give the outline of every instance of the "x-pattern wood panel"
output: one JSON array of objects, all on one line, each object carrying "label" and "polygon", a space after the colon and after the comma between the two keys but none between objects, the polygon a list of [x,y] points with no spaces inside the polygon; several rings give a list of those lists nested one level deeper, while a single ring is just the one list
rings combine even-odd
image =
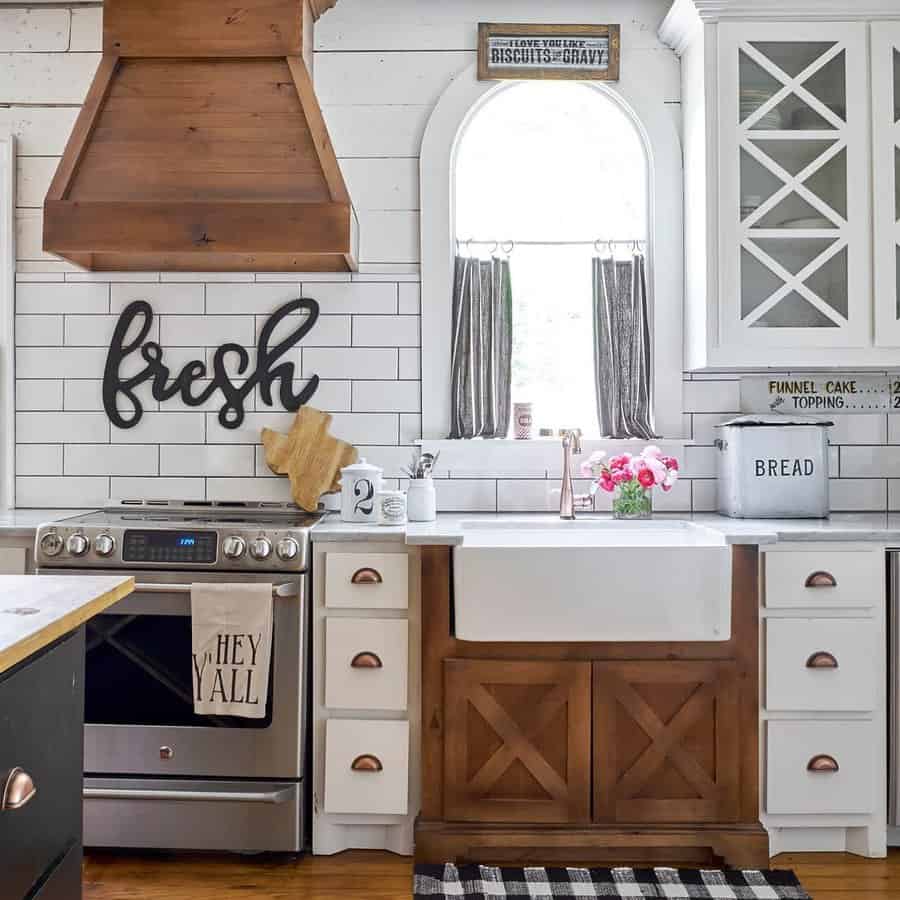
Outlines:
[{"label": "x-pattern wood panel", "polygon": [[[724,781],[720,774],[738,770],[738,691],[734,663],[660,662],[656,664],[596,663],[594,672],[595,736],[594,754],[595,819],[599,821],[677,821],[690,819],[725,821],[736,820],[739,800],[737,780]],[[651,780],[666,766],[673,766],[696,797],[669,796]],[[683,685],[685,697],[675,712],[665,717],[656,710],[654,686],[670,689],[675,684]],[[639,744],[622,721],[639,726],[645,745]],[[695,726],[711,719],[714,724],[709,734],[694,734]],[[715,761],[711,772],[700,761],[700,754]]]},{"label": "x-pattern wood panel", "polygon": [[[750,327],[792,293],[798,294],[825,317],[840,327],[847,325],[848,319],[809,288],[805,282],[834,256],[848,246],[848,224],[844,217],[804,184],[808,179],[827,165],[841,152],[847,152],[847,124],[803,85],[847,48],[842,42],[837,42],[795,77],[791,77],[749,42],[743,42],[740,50],[761,68],[783,85],[772,96],[741,123],[740,147],[784,183],[742,222],[742,247],[776,275],[784,284],[743,317],[744,324]],[[792,194],[796,194],[831,223],[827,231],[816,229],[815,235],[835,236],[839,239],[796,273],[791,273],[753,242],[752,238],[777,237],[789,240],[792,236],[783,230],[759,228],[759,223],[774,209]],[[833,127],[834,131],[781,133],[753,129],[757,123],[791,95],[796,96]],[[834,143],[793,176],[753,143],[753,139],[800,140],[813,138],[835,138]]]},{"label": "x-pattern wood panel", "polygon": [[[507,662],[464,660],[445,661],[446,721],[445,761],[446,778],[445,818],[463,821],[521,821],[527,819],[546,822],[587,821],[590,817],[590,665],[585,663],[555,662]],[[518,783],[515,795],[504,792],[501,784],[515,766],[523,767],[531,784]],[[511,687],[521,689],[523,700],[512,708],[498,700],[497,690]],[[471,715],[477,715],[490,732],[492,742],[470,727]],[[547,746],[562,752],[562,770],[548,758]]]}]

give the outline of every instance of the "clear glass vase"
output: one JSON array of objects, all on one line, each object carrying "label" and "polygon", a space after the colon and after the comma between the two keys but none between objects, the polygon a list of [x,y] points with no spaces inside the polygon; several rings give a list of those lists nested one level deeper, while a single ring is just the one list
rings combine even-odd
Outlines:
[{"label": "clear glass vase", "polygon": [[650,519],[652,515],[652,499],[650,491],[640,486],[639,482],[633,481],[620,485],[612,505],[613,519],[630,520]]}]

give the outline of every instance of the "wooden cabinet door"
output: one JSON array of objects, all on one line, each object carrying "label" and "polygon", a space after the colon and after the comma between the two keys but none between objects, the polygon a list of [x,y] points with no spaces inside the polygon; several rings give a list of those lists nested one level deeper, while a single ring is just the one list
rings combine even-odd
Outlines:
[{"label": "wooden cabinet door", "polygon": [[737,821],[740,809],[740,776],[741,706],[736,663],[730,662],[643,661],[639,662],[596,662],[593,669],[594,717],[593,760],[594,770],[594,820],[599,822],[660,823]]},{"label": "wooden cabinet door", "polygon": [[444,819],[462,821],[551,823],[586,822],[590,820],[590,663],[557,661],[490,661],[450,659],[444,661],[445,715],[444,762],[445,766]]}]

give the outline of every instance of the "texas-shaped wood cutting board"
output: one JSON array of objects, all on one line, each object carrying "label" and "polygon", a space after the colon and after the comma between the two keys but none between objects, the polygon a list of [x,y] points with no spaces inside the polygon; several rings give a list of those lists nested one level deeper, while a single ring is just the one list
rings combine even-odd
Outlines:
[{"label": "texas-shaped wood cutting board", "polygon": [[357,461],[359,452],[352,445],[333,436],[329,431],[333,416],[304,404],[299,410],[289,433],[285,434],[266,428],[262,430],[261,440],[265,450],[266,463],[274,474],[285,474],[290,478],[293,498],[298,507],[310,512],[316,511],[321,495],[340,491],[340,469]]}]

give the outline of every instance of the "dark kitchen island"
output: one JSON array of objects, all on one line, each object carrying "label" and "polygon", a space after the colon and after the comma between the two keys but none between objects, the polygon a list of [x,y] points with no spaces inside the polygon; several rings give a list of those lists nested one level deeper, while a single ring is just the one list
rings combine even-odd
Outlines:
[{"label": "dark kitchen island", "polygon": [[84,623],[133,591],[133,579],[118,577],[0,576],[0,873],[0,896],[5,900],[72,900],[81,896],[84,677]]}]

